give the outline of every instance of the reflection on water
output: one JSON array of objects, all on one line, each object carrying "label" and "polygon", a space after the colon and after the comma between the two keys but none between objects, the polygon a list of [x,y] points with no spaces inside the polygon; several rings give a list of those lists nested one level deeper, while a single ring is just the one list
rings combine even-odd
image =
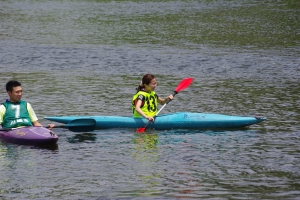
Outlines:
[{"label": "reflection on water", "polygon": [[147,196],[153,193],[158,193],[160,188],[156,188],[160,185],[159,180],[161,177],[161,172],[155,170],[155,164],[159,161],[160,157],[159,147],[156,145],[159,145],[159,139],[157,134],[152,134],[142,133],[140,134],[134,134],[133,141],[134,147],[133,154],[133,158],[137,161],[136,165],[135,172],[138,178],[146,185],[147,185],[147,189],[142,190],[140,191],[136,191],[136,193],[144,196],[145,195]]},{"label": "reflection on water", "polygon": [[80,134],[75,134],[74,136],[66,138],[69,140],[67,141],[71,143],[86,142],[92,142],[96,141],[97,137],[96,134],[90,133],[84,133]]},{"label": "reflection on water", "polygon": [[142,164],[144,164],[150,162],[155,162],[159,159],[158,152],[157,153],[158,147],[156,146],[160,143],[159,142],[158,134],[144,133],[140,134],[135,134],[133,140],[133,142],[135,146],[135,149],[134,156],[132,156]]}]

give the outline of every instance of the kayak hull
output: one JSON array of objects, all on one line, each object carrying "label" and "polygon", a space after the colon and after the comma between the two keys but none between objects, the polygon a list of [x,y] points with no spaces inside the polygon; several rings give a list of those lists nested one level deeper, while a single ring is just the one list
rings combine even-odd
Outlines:
[{"label": "kayak hull", "polygon": [[0,139],[6,142],[19,144],[28,145],[34,145],[38,146],[45,145],[52,145],[56,144],[58,140],[58,136],[48,129],[43,127],[31,126],[28,127],[16,128],[15,129],[5,130],[0,131]]},{"label": "kayak hull", "polygon": [[[203,129],[226,128],[237,128],[244,127],[259,123],[267,119],[263,117],[232,116],[219,114],[197,113],[181,112],[177,112],[179,113],[174,113],[157,116],[154,122],[151,123],[147,128],[162,130],[175,129]],[[96,120],[96,128],[99,129],[124,128],[140,128],[146,126],[149,120],[142,118],[138,118],[122,116],[49,116],[44,118],[48,120],[66,124],[73,120],[78,119],[82,119],[91,118]]]}]

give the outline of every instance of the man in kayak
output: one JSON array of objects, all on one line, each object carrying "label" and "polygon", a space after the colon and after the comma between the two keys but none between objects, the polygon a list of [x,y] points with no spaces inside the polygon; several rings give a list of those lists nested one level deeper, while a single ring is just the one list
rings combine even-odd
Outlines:
[{"label": "man in kayak", "polygon": [[[3,103],[0,106],[0,124],[1,124],[3,128],[15,128],[25,126],[44,126],[38,122],[38,119],[33,109],[32,108],[31,104],[25,101],[21,100],[23,91],[20,82],[13,80],[11,80],[7,82],[6,86],[6,90],[9,96],[9,101],[8,99]],[[55,126],[53,124],[49,124],[49,129],[51,129]]]},{"label": "man in kayak", "polygon": [[154,121],[154,117],[158,111],[158,102],[162,105],[166,103],[169,99],[173,100],[173,95],[169,95],[169,96],[163,99],[159,97],[158,96],[154,91],[157,85],[157,82],[155,76],[151,74],[146,74],[142,79],[142,81],[140,85],[139,85],[137,89],[137,93],[133,96],[132,101],[132,105],[133,113],[134,117],[140,118],[142,117],[146,118],[150,121]]}]

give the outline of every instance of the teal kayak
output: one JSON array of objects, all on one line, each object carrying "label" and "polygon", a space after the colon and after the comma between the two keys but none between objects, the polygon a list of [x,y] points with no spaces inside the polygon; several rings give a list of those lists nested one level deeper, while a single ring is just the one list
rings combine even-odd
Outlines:
[{"label": "teal kayak", "polygon": [[[157,116],[154,122],[149,125],[148,128],[156,129],[160,130],[177,129],[203,129],[236,128],[245,127],[262,122],[267,119],[264,117],[236,116],[225,115],[221,114],[195,113],[187,112],[179,112],[175,113],[167,114]],[[43,118],[45,119],[61,123],[67,124],[74,120],[85,119],[94,119],[96,122],[96,129],[128,128],[138,128],[143,127],[148,124],[148,120],[143,118],[136,118],[129,116],[47,116]]]}]

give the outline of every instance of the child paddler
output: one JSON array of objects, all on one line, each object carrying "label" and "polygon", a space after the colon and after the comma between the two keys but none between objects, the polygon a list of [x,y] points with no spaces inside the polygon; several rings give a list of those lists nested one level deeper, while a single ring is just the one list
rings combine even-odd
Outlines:
[{"label": "child paddler", "polygon": [[154,117],[158,111],[158,102],[162,105],[166,103],[168,99],[172,100],[174,95],[170,95],[164,99],[159,97],[154,91],[157,85],[157,82],[155,76],[151,74],[147,74],[143,76],[141,84],[139,85],[137,89],[137,93],[133,96],[132,101],[132,105],[133,113],[134,117],[139,118],[143,117],[148,119],[150,121],[154,121]]},{"label": "child paddler", "polygon": [[[37,117],[30,103],[29,103],[25,101],[21,100],[23,92],[20,82],[13,80],[11,80],[7,82],[6,86],[6,90],[10,98],[0,105],[0,124],[1,124],[3,128],[14,128],[26,126],[43,126],[39,122]],[[49,129],[51,129],[55,126],[53,124],[49,124]]]}]

